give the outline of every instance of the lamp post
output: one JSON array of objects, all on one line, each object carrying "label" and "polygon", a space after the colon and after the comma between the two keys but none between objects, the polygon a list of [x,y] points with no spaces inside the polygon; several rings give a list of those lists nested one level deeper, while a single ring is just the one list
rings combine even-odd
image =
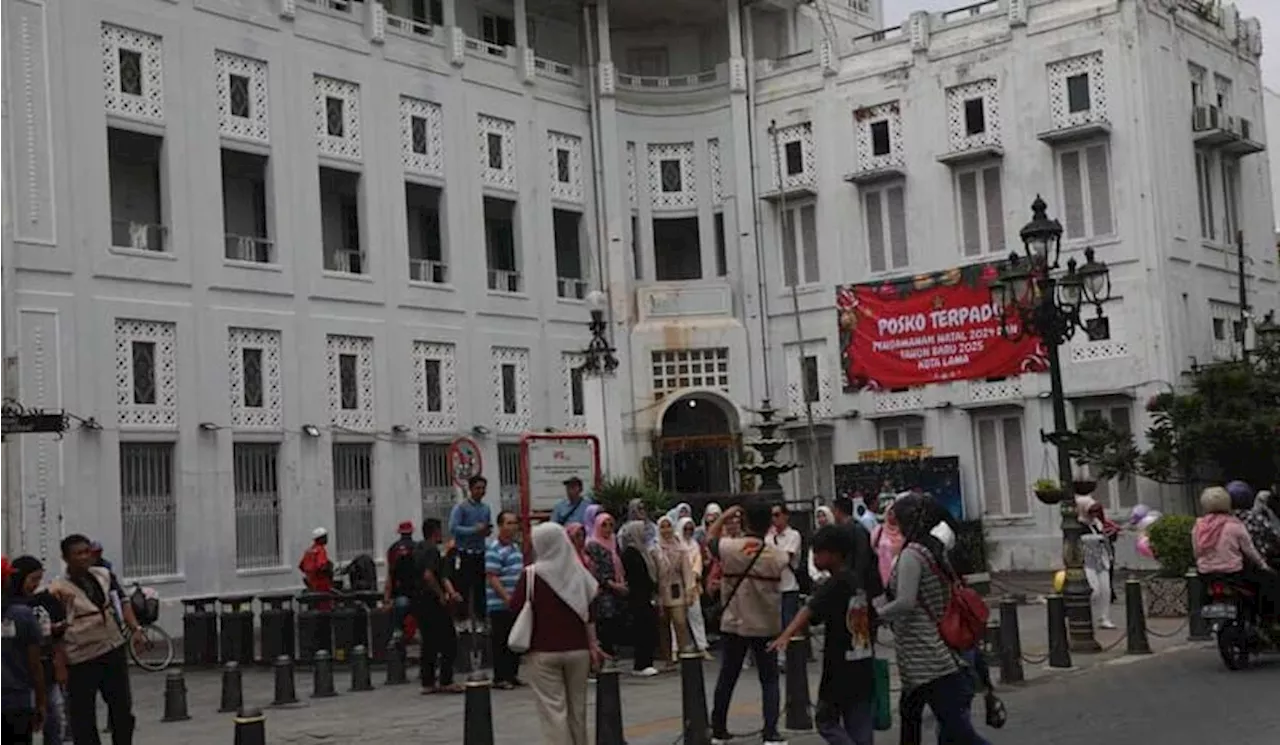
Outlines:
[{"label": "lamp post", "polygon": [[[1038,336],[1046,347],[1050,378],[1054,433],[1041,436],[1056,445],[1060,485],[1067,496],[1073,479],[1070,455],[1061,438],[1069,434],[1059,348],[1072,338],[1077,329],[1087,332],[1091,338],[1106,338],[1107,322],[1101,307],[1111,294],[1109,271],[1104,263],[1096,260],[1092,248],[1085,249],[1085,263],[1080,267],[1074,258],[1068,260],[1065,269],[1059,270],[1062,224],[1047,217],[1047,206],[1039,195],[1032,204],[1033,218],[1021,231],[1024,254],[1012,253],[991,289],[992,300],[999,310],[1002,336],[1013,341],[1029,333]],[[1063,592],[1071,650],[1087,652],[1101,649],[1094,636],[1090,605],[1090,588],[1084,573],[1081,540],[1083,525],[1078,521],[1073,498],[1066,496],[1060,505],[1063,539],[1063,558],[1066,580]],[[1094,305],[1096,317],[1083,322],[1081,311],[1085,303]]]},{"label": "lamp post", "polygon": [[1276,322],[1276,311],[1272,310],[1267,312],[1260,321],[1255,324],[1255,345],[1259,350],[1273,347],[1280,348],[1280,322]]},{"label": "lamp post", "polygon": [[591,319],[588,325],[592,338],[583,353],[585,358],[581,368],[584,375],[605,376],[614,374],[619,364],[615,354],[615,349],[606,337],[608,326],[604,316],[604,311],[607,301],[605,294],[599,290],[592,290],[585,299],[590,311]]},{"label": "lamp post", "polygon": [[601,470],[605,473],[615,473],[618,466],[615,460],[621,456],[621,421],[611,425],[610,418],[612,406],[621,406],[610,401],[607,388],[609,378],[614,375],[619,365],[615,348],[608,339],[609,324],[605,316],[608,301],[606,296],[601,290],[593,290],[585,299],[590,312],[590,320],[588,325],[591,335],[588,345],[580,352],[584,360],[577,371],[575,384],[579,387],[585,417],[586,431],[594,434],[599,438]]}]

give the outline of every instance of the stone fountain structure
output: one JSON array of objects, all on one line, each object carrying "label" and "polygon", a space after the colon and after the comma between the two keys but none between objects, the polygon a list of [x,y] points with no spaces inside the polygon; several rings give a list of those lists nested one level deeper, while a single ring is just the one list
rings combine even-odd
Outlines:
[{"label": "stone fountain structure", "polygon": [[758,462],[739,464],[738,469],[742,474],[752,476],[757,479],[757,493],[782,496],[784,492],[779,477],[800,467],[798,463],[777,460],[778,453],[790,444],[791,440],[777,436],[782,423],[776,420],[780,412],[772,406],[770,398],[765,397],[762,402],[762,406],[754,412],[759,416],[759,422],[751,427],[758,431],[758,437],[746,440],[745,444],[759,454]]}]

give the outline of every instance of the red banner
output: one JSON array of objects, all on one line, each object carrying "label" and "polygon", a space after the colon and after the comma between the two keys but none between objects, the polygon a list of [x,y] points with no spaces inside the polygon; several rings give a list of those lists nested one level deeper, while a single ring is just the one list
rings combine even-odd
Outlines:
[{"label": "red banner", "polygon": [[[1012,342],[1001,335],[1000,313],[991,300],[989,288],[998,274],[996,264],[976,265],[875,284],[848,285],[836,288],[845,391],[895,389],[958,380],[1004,377],[1048,369],[1042,340],[1032,334]],[[1018,330],[1011,319],[1010,333]]]}]

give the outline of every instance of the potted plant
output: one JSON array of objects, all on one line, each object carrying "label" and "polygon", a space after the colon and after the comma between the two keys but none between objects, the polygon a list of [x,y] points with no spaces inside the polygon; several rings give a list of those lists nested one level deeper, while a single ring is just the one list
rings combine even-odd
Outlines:
[{"label": "potted plant", "polygon": [[1092,494],[1097,488],[1097,480],[1082,476],[1078,476],[1072,480],[1072,488],[1076,496],[1087,496]]},{"label": "potted plant", "polygon": [[1160,566],[1159,572],[1146,583],[1146,612],[1149,617],[1181,617],[1187,613],[1187,595],[1186,574],[1195,567],[1195,561],[1192,534],[1195,518],[1188,515],[1164,515],[1147,529],[1147,536],[1153,553]]},{"label": "potted plant", "polygon": [[1044,478],[1042,478],[1033,483],[1033,493],[1040,502],[1046,505],[1052,505],[1057,504],[1062,501],[1064,495],[1062,487],[1056,480]]}]

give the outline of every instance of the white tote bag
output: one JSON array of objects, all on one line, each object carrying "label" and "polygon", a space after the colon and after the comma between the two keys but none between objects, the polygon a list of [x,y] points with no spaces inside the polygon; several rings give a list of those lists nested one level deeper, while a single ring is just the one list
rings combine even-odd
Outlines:
[{"label": "white tote bag", "polygon": [[525,602],[511,628],[507,641],[508,646],[511,651],[520,654],[527,652],[531,644],[534,618],[533,617],[533,609],[534,585],[537,579],[532,566],[525,569],[526,593]]}]

